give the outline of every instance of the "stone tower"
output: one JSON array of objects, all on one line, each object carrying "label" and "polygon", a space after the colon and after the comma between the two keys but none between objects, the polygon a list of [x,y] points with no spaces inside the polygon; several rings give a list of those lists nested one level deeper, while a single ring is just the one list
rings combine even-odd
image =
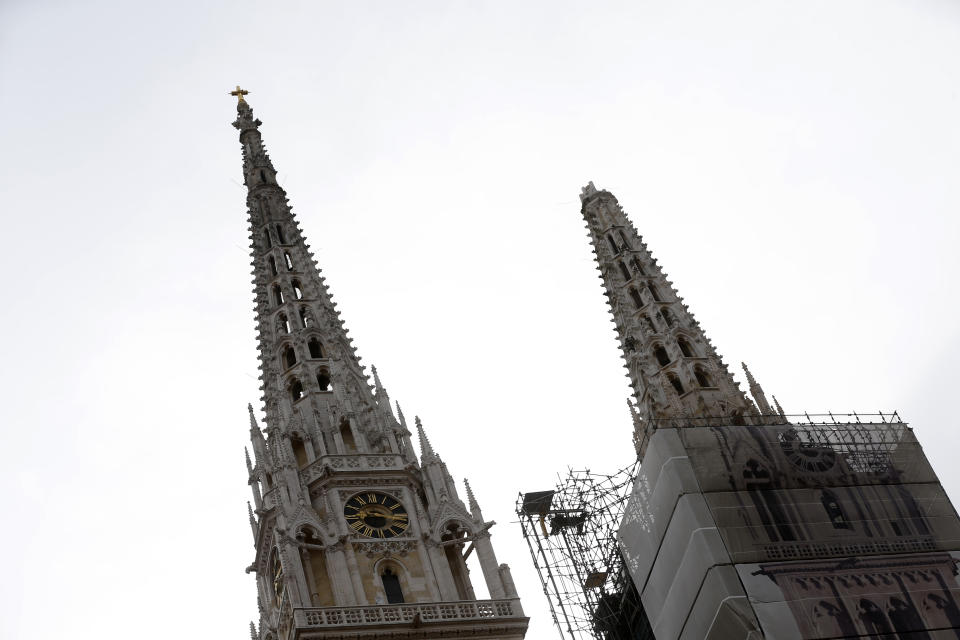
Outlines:
[{"label": "stone tower", "polygon": [[[527,624],[507,566],[498,564],[490,539],[491,522],[485,521],[468,484],[465,505],[444,462],[431,446],[418,419],[416,423],[422,456],[418,459],[402,412],[395,415],[375,369],[371,386],[287,200],[261,138],[260,125],[239,87],[236,126],[243,151],[243,172],[246,185],[262,386],[266,428],[262,429],[250,407],[250,433],[254,458],[246,457],[254,504],[248,513],[256,552],[248,571],[256,574],[260,615],[258,626],[251,623],[251,640],[282,640],[302,638],[523,638]],[[475,550],[491,600],[477,600],[465,559]]]},{"label": "stone tower", "polygon": [[752,399],[746,397],[612,195],[590,184],[582,190],[581,202],[631,380],[636,447],[642,463],[618,533],[620,551],[657,640],[795,640],[841,638],[940,640],[960,638],[960,521],[910,428],[895,414],[786,416],[775,399],[772,408],[758,382],[744,364]]}]

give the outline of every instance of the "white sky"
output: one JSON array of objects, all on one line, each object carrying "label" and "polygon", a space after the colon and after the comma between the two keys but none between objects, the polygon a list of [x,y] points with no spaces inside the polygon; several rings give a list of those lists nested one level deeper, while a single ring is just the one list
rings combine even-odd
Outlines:
[{"label": "white sky", "polygon": [[3,467],[7,485],[0,542],[8,554],[0,584],[0,638],[97,638],[244,637],[256,613],[245,485],[246,402],[259,399],[240,155],[231,87],[245,86],[276,166],[358,346],[410,418],[418,413],[455,478],[469,477],[493,529],[498,559],[512,565],[535,640],[556,636],[512,510],[517,492],[548,488],[568,465],[611,471],[630,460],[626,381],[579,211],[578,193],[587,180],[614,191],[732,369],[743,359],[789,412],[898,410],[913,426],[951,496],[960,498],[954,416],[960,336],[956,293],[960,146],[960,4],[942,1],[517,3],[7,2],[0,5],[0,109],[5,127],[0,173],[6,290],[2,319]]}]

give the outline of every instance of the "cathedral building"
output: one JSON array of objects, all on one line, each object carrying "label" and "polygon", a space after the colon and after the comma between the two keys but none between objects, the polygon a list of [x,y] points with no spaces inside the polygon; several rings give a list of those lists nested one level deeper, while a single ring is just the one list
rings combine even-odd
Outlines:
[{"label": "cathedral building", "polygon": [[[256,575],[260,623],[251,623],[251,640],[274,640],[364,638],[521,640],[528,626],[507,565],[498,563],[491,541],[490,528],[468,483],[463,500],[445,463],[431,445],[418,418],[414,421],[421,455],[415,452],[406,420],[397,406],[396,415],[374,367],[371,386],[286,198],[261,138],[258,121],[238,86],[237,120],[247,196],[260,366],[265,418],[263,427],[250,406],[251,456],[246,459],[254,503],[248,511],[255,552],[248,571]],[[490,599],[478,601],[465,559],[475,552]]]},{"label": "cathedral building", "polygon": [[895,414],[787,416],[774,398],[771,402],[744,364],[750,395],[744,393],[612,194],[588,184],[581,193],[582,209],[615,323],[634,396],[636,450],[641,462],[617,536],[622,559],[656,640],[792,640],[850,638],[957,640],[960,636],[960,520],[909,426]]}]

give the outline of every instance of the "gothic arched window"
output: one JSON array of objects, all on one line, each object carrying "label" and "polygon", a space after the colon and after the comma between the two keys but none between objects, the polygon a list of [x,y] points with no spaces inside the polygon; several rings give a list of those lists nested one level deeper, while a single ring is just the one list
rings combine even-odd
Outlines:
[{"label": "gothic arched window", "polygon": [[680,350],[684,357],[694,357],[694,353],[692,348],[686,338],[680,335],[677,339],[677,343]]},{"label": "gothic arched window", "polygon": [[656,333],[656,328],[652,321],[650,317],[646,315],[643,315],[642,318],[651,333]]},{"label": "gothic arched window", "polygon": [[356,443],[349,423],[347,419],[342,419],[340,427],[340,433],[345,449],[345,453],[355,453],[357,449]]},{"label": "gothic arched window", "polygon": [[846,517],[837,497],[831,490],[824,489],[821,494],[821,502],[834,529],[850,529],[852,528]]},{"label": "gothic arched window", "polygon": [[668,377],[669,381],[679,396],[684,394],[684,389],[682,384],[678,377],[674,375],[669,375]]},{"label": "gothic arched window", "polygon": [[295,402],[299,400],[303,397],[303,388],[302,384],[298,379],[294,379],[290,386],[291,399]]},{"label": "gothic arched window", "polygon": [[694,372],[695,373],[695,377],[700,387],[708,388],[714,386],[713,382],[710,377],[708,373],[703,369],[701,367],[697,367]]},{"label": "gothic arched window", "polygon": [[637,290],[633,287],[630,287],[629,294],[633,301],[636,307],[639,309],[643,307],[643,301],[641,296]]},{"label": "gothic arched window", "polygon": [[629,281],[632,277],[626,265],[622,262],[618,262],[618,265],[625,280]]},{"label": "gothic arched window", "polygon": [[661,345],[657,345],[654,349],[654,354],[658,362],[662,366],[667,366],[670,362],[670,358],[665,348]]},{"label": "gothic arched window", "polygon": [[295,365],[297,361],[296,354],[293,348],[288,344],[283,350],[283,362],[286,369]]},{"label": "gothic arched window", "polygon": [[275,258],[271,255],[268,260],[272,275],[274,276],[278,275],[278,272]]},{"label": "gothic arched window", "polygon": [[658,302],[663,302],[662,298],[660,295],[658,290],[652,285],[648,285],[648,289],[653,299]]},{"label": "gothic arched window", "polygon": [[284,301],[282,290],[279,285],[274,285],[272,289],[273,291],[274,300],[276,305],[283,305]]},{"label": "gothic arched window", "polygon": [[659,310],[660,317],[661,316],[668,327],[674,325],[674,318],[672,314],[668,308],[664,307]]},{"label": "gothic arched window", "polygon": [[618,230],[618,234],[622,242],[623,246],[629,249],[631,246],[625,235],[622,230]]},{"label": "gothic arched window", "polygon": [[294,294],[296,300],[302,299],[303,295],[300,280],[293,280],[292,283]]},{"label": "gothic arched window", "polygon": [[646,275],[644,270],[641,265],[639,260],[635,255],[631,260],[631,266],[636,274],[642,276]]},{"label": "gothic arched window", "polygon": [[286,239],[284,234],[282,225],[278,224],[277,223],[276,228],[278,240],[280,244],[286,244]]},{"label": "gothic arched window", "polygon": [[308,347],[311,358],[322,358],[323,356],[322,346],[319,340],[315,337],[308,340]]},{"label": "gothic arched window", "polygon": [[317,381],[320,391],[331,391],[331,380],[329,374],[325,369],[321,369],[317,374]]},{"label": "gothic arched window", "polygon": [[614,254],[619,254],[620,250],[612,236],[607,236],[608,241],[612,249]]},{"label": "gothic arched window", "polygon": [[284,252],[284,258],[286,267],[288,271],[294,271],[293,263],[290,255],[288,252]]},{"label": "gothic arched window", "polygon": [[390,567],[386,567],[381,576],[388,604],[393,604],[404,603],[404,598],[399,578]]},{"label": "gothic arched window", "polygon": [[302,325],[305,329],[313,326],[313,319],[312,315],[310,311],[307,307],[301,307],[299,312]]},{"label": "gothic arched window", "polygon": [[264,244],[266,249],[272,248],[272,244],[270,236],[269,229],[265,227],[263,231],[264,237]]}]

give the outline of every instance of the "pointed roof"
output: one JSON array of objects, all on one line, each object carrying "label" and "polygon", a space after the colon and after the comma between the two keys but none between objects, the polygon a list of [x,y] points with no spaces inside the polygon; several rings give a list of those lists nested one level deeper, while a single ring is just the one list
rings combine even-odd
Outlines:
[{"label": "pointed roof", "polygon": [[[244,181],[246,185],[255,304],[258,330],[261,379],[268,432],[275,428],[284,429],[297,413],[291,409],[289,397],[299,398],[338,387],[354,391],[353,400],[373,407],[375,401],[358,357],[329,290],[290,206],[285,192],[276,180],[276,171],[263,143],[260,129],[261,123],[246,100],[238,100],[236,121],[232,124],[238,129],[242,149]],[[321,341],[325,361],[321,367],[308,359],[307,353],[298,353],[296,345],[314,339]],[[284,359],[285,349],[293,349],[291,360]]]},{"label": "pointed roof", "polygon": [[433,449],[431,443],[426,435],[419,416],[415,416],[415,423],[418,435],[421,452],[421,459],[425,462],[429,460],[439,458]]}]

